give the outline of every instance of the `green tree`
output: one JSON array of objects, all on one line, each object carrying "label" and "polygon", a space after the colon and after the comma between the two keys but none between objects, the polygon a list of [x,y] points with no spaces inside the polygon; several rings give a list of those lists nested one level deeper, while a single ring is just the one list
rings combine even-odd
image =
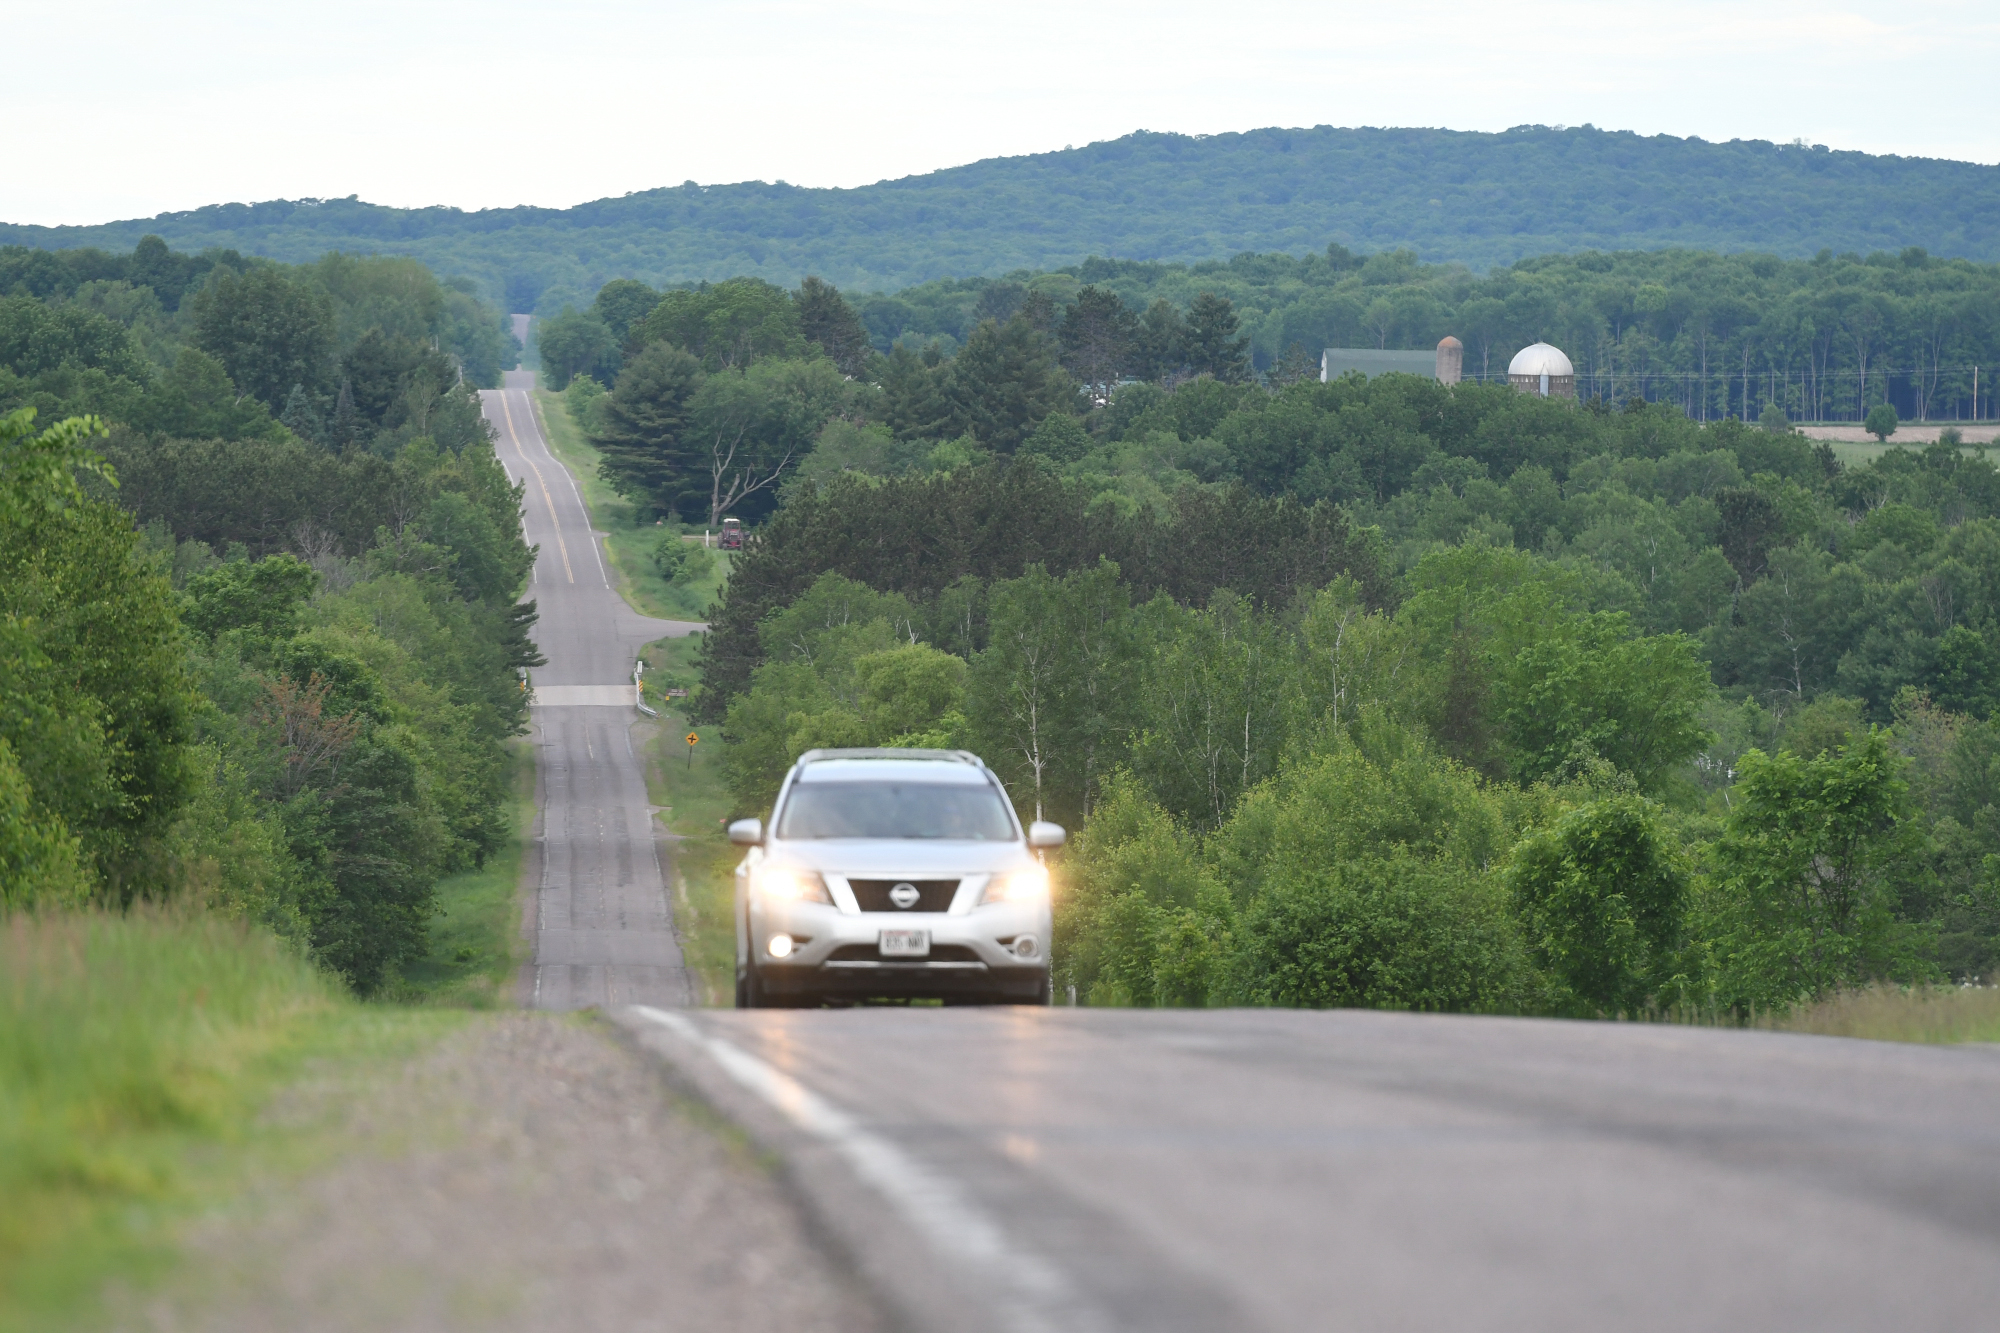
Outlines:
[{"label": "green tree", "polygon": [[30,821],[55,838],[73,834],[100,891],[118,903],[163,890],[156,854],[190,790],[185,755],[195,700],[185,669],[175,595],[155,566],[137,557],[137,535],[128,513],[84,493],[77,474],[109,482],[113,476],[85,442],[102,429],[91,419],[70,419],[36,435],[30,409],[0,417],[0,731],[28,785]]},{"label": "green tree", "polygon": [[1497,684],[1500,713],[1515,775],[1526,783],[1553,777],[1596,755],[1635,777],[1643,790],[1655,790],[1670,770],[1699,754],[1709,738],[1699,719],[1714,690],[1694,642],[1682,635],[1632,636],[1626,616],[1618,613],[1599,614],[1545,627],[1542,635],[1502,666]]},{"label": "green tree", "polygon": [[1063,314],[1059,332],[1063,364],[1082,384],[1095,403],[1108,403],[1113,389],[1132,361],[1132,346],[1138,330],[1138,321],[1116,293],[1093,285],[1082,288]]},{"label": "green tree", "polygon": [[639,324],[659,302],[660,293],[645,283],[626,278],[618,278],[608,282],[599,289],[592,303],[591,312],[602,321],[615,344],[621,347],[627,342],[635,325]]},{"label": "green tree", "polygon": [[540,360],[542,381],[553,386],[568,385],[576,374],[586,374],[606,383],[614,381],[621,372],[619,341],[604,317],[596,311],[565,310],[559,314],[536,322],[535,337]]},{"label": "green tree", "polygon": [[698,361],[688,352],[665,343],[653,343],[638,353],[620,374],[611,392],[596,404],[593,443],[601,452],[599,475],[623,496],[643,497],[659,510],[670,510],[684,496],[697,493],[698,479],[691,469],[694,452],[693,400],[705,381]]},{"label": "green tree", "polygon": [[987,321],[977,327],[952,365],[946,392],[955,420],[984,446],[1001,453],[1011,453],[1049,413],[1072,406],[1076,388],[1056,363],[1050,339],[1020,315],[1003,325]]},{"label": "green tree", "polygon": [[1834,752],[1807,759],[1785,752],[1770,757],[1755,749],[1743,755],[1725,836],[1716,844],[1711,933],[1718,943],[1721,999],[1732,1006],[1781,1007],[1841,986],[1878,978],[1920,979],[1926,971],[1919,949],[1921,932],[1898,919],[1898,902],[1927,876],[1921,831],[1912,820],[1902,762],[1879,729]]},{"label": "green tree", "polygon": [[1205,290],[1190,305],[1186,319],[1183,341],[1187,363],[1195,374],[1208,374],[1225,384],[1246,381],[1250,374],[1249,337],[1237,335],[1240,322],[1230,299]]},{"label": "green tree", "polygon": [[1189,362],[1185,325],[1179,312],[1173,304],[1164,298],[1158,298],[1151,302],[1139,320],[1133,335],[1133,371],[1137,377],[1150,381],[1162,379],[1176,373]]},{"label": "green tree", "polygon": [[1897,431],[1900,423],[1894,405],[1884,402],[1877,404],[1869,409],[1864,420],[1864,429],[1866,433],[1874,435],[1878,440],[1884,442]]},{"label": "green tree", "polygon": [[742,369],[761,357],[800,357],[805,347],[798,306],[784,289],[754,278],[736,278],[691,290],[676,290],[665,293],[648,316],[635,327],[637,337],[647,342],[663,341],[686,350],[700,360],[707,370]]},{"label": "green tree", "polygon": [[294,385],[303,385],[309,393],[319,392],[332,376],[336,339],[333,305],[328,292],[311,278],[275,265],[259,264],[239,273],[223,267],[193,298],[193,344],[218,359],[236,387],[277,415]]},{"label": "green tree", "polygon": [[1123,683],[1139,653],[1126,589],[1114,563],[1103,561],[1057,579],[1035,564],[1020,578],[995,582],[988,594],[988,646],[972,662],[967,712],[982,754],[1011,785],[1023,810],[1077,824],[1089,815],[1099,785],[1122,755],[1134,701]]},{"label": "green tree", "polygon": [[815,276],[807,276],[793,296],[797,309],[801,334],[806,341],[819,347],[844,375],[858,377],[863,374],[872,351],[867,331],[856,312],[835,287]]},{"label": "green tree", "polygon": [[1516,909],[1538,965],[1550,971],[1588,1011],[1636,1014],[1652,1003],[1665,1003],[1682,998],[1673,985],[1683,944],[1689,897],[1689,872],[1650,804],[1635,796],[1611,795],[1572,810],[1551,827],[1530,835],[1513,851],[1507,874]]}]

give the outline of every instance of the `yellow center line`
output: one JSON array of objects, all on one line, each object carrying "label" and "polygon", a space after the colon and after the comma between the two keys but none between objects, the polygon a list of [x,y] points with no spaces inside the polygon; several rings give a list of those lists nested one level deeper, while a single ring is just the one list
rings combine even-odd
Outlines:
[{"label": "yellow center line", "polygon": [[509,433],[523,462],[534,472],[545,500],[558,545],[568,581],[574,584],[574,578],[565,544],[549,490],[537,465],[526,454],[511,415],[507,391],[502,390],[502,405]]}]

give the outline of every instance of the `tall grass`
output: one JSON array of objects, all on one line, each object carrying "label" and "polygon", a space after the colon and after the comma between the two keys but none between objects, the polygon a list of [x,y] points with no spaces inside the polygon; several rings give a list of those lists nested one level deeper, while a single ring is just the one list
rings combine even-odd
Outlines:
[{"label": "tall grass", "polygon": [[[171,1198],[191,1144],[226,1136],[246,1116],[245,1068],[283,1042],[300,1022],[345,1004],[337,986],[266,933],[199,913],[140,912],[123,915],[83,912],[0,916],[0,1328],[18,1323],[23,1308],[65,1304],[64,1285],[95,1281],[107,1248],[144,1249],[130,1211]],[[147,1254],[126,1252],[118,1270],[147,1268]]]},{"label": "tall grass", "polygon": [[1973,1041],[2000,1041],[2000,987],[1902,987],[1880,985],[1837,993],[1798,1008],[1768,1025],[1781,1030],[1827,1035],[1923,1043],[1953,1043]]}]

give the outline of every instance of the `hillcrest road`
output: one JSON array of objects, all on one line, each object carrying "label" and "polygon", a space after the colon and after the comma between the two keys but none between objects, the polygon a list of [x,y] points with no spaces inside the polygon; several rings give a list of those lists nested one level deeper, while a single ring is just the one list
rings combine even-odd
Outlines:
[{"label": "hillcrest road", "polygon": [[535,1008],[563,1009],[627,1004],[686,1005],[692,997],[673,926],[667,883],[668,850],[653,817],[631,731],[639,722],[632,676],[639,650],[649,641],[701,631],[699,623],[652,619],[633,612],[615,590],[575,480],[547,446],[531,398],[533,372],[507,372],[502,390],[481,392],[484,413],[497,432],[497,454],[512,479],[524,484],[525,539],[539,549],[528,594],[540,609],[534,639],[548,663],[533,673],[536,695],[531,727],[537,755],[537,829],[530,860],[539,866],[539,886],[531,902],[532,961],[521,980],[521,1002]]}]

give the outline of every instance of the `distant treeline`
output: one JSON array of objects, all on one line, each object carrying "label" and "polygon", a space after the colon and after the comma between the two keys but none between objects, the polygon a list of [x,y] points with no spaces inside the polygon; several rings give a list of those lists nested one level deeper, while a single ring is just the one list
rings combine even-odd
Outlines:
[{"label": "distant treeline", "polygon": [[0,247],[0,411],[31,404],[45,421],[84,411],[145,433],[184,438],[270,436],[280,419],[295,435],[336,450],[379,445],[387,453],[418,434],[470,439],[469,389],[497,386],[501,371],[516,364],[519,349],[499,312],[472,294],[470,282],[442,283],[415,260],[329,254],[301,267],[282,265],[228,251],[181,254],[149,235],[128,254]]},{"label": "distant treeline", "polygon": [[[1409,250],[1359,257],[1336,245],[1321,255],[1242,254],[1226,262],[1181,265],[1097,259],[1051,272],[941,281],[855,301],[875,347],[886,352],[895,343],[953,351],[982,319],[1012,313],[1033,293],[1067,309],[1086,287],[1115,293],[1136,321],[1159,300],[1187,312],[1203,292],[1231,300],[1261,372],[1299,355],[1315,367],[1325,347],[1430,349],[1447,334],[1462,340],[1468,377],[1502,378],[1513,352],[1537,340],[1559,345],[1577,366],[1579,394],[1619,403],[1632,396],[1674,403],[1694,419],[1756,418],[1772,403],[1794,420],[1861,420],[1874,403],[1890,402],[1905,419],[1972,419],[1992,419],[2000,414],[1993,383],[2000,366],[2000,265],[1934,257],[1920,249],[1783,260],[1771,255],[1661,251],[1543,256],[1478,277],[1459,265],[1422,263]],[[1148,379],[1144,349],[1136,349],[1120,370]]]},{"label": "distant treeline", "polygon": [[1320,252],[1330,241],[1361,253],[1410,248],[1427,259],[1485,268],[1555,251],[1676,247],[1808,257],[1823,248],[1863,253],[1920,246],[1942,255],[2000,261],[2000,167],[1745,141],[1721,143],[1575,127],[1521,126],[1503,133],[1320,127],[1194,137],[1144,131],[1074,149],[988,161],[848,190],[759,183],[670,186],[563,209],[391,209],[344,198],[224,204],[138,221],[79,227],[0,226],[0,244],[126,249],[151,232],[190,252],[223,246],[299,263],[331,250],[416,256],[441,274],[471,278],[514,311],[553,314],[619,276],[664,286],[749,274],[789,287],[811,273],[855,291],[882,291],[939,279],[1053,269],[1096,255],[1195,264],[1246,251]]}]

